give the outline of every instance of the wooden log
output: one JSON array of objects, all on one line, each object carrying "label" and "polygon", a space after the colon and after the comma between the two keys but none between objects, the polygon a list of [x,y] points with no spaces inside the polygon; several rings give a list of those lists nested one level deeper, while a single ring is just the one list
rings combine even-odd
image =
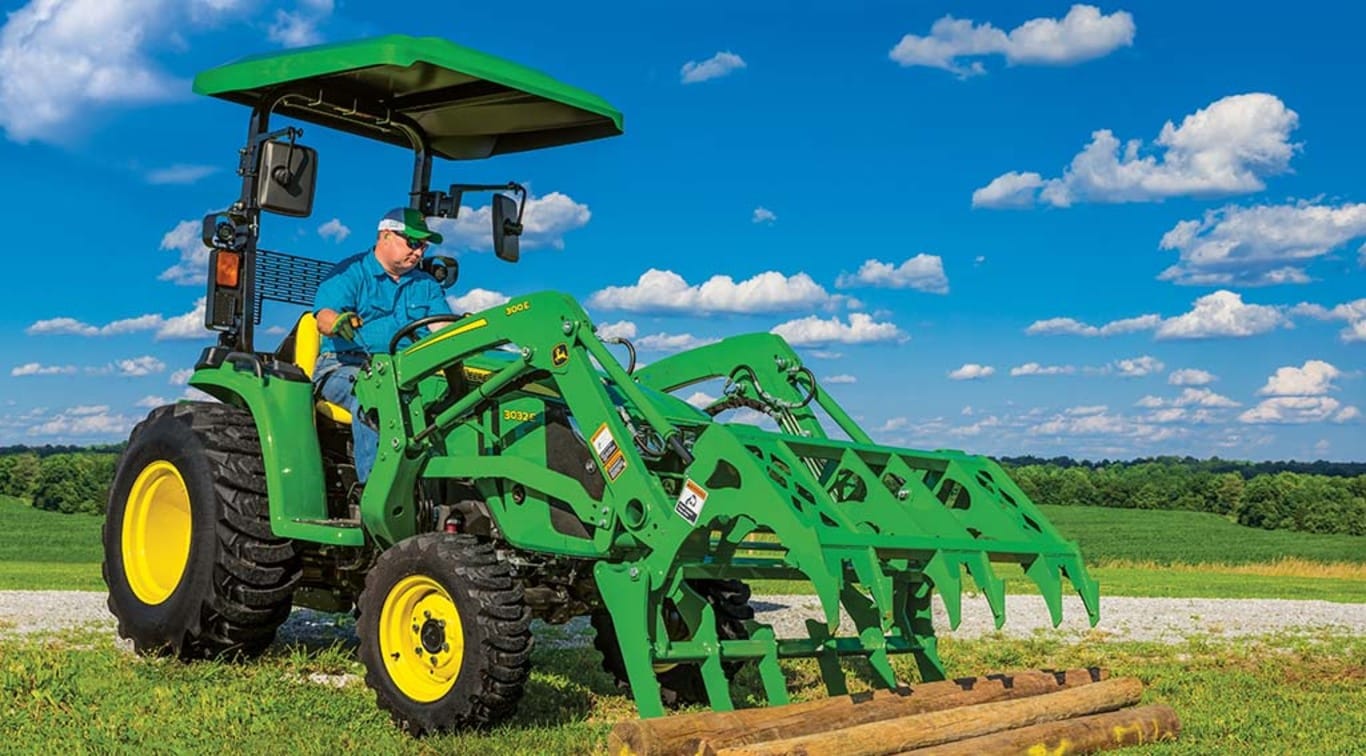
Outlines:
[{"label": "wooden log", "polygon": [[1176,739],[1180,731],[1180,719],[1169,706],[1151,705],[1073,719],[1041,724],[936,746],[904,752],[901,756],[976,756],[980,754],[1032,754],[1045,753],[1051,756],[1093,753],[1099,751]]},{"label": "wooden log", "polygon": [[704,742],[701,752],[706,756],[781,756],[788,754],[803,756],[886,756],[914,749],[1032,725],[1111,711],[1136,704],[1142,696],[1143,685],[1137,678],[1126,677],[1034,696],[921,713],[824,732],[730,748],[714,749]]},{"label": "wooden log", "polygon": [[1027,697],[1098,682],[1109,677],[1106,671],[1094,668],[1052,672],[1035,670],[919,684],[890,691],[884,690],[780,706],[721,712],[702,712],[618,723],[609,734],[608,751],[615,756],[638,755],[694,756],[705,741],[715,748],[724,748],[825,731],[913,714],[981,703]]}]

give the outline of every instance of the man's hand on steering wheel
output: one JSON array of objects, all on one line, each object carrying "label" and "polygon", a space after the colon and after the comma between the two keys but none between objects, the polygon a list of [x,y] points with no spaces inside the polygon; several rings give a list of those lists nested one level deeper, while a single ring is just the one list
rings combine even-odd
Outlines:
[{"label": "man's hand on steering wheel", "polygon": [[340,337],[349,341],[356,341],[357,330],[362,324],[362,319],[354,312],[350,311],[346,311],[339,314],[334,321],[332,329],[332,335]]}]

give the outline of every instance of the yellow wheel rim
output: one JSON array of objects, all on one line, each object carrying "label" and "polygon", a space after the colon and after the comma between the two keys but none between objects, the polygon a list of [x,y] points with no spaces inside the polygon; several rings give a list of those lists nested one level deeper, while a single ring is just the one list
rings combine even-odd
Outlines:
[{"label": "yellow wheel rim", "polygon": [[411,575],[399,581],[388,593],[379,616],[379,643],[386,670],[398,689],[411,700],[428,703],[438,700],[451,690],[459,674],[463,658],[463,633],[459,612],[449,593],[436,581],[424,575]]},{"label": "yellow wheel rim", "polygon": [[189,495],[182,476],[172,463],[161,459],[146,465],[131,486],[123,518],[121,543],[124,571],[131,589],[138,599],[149,605],[161,604],[169,598],[181,581],[188,561],[192,531],[192,521]]}]

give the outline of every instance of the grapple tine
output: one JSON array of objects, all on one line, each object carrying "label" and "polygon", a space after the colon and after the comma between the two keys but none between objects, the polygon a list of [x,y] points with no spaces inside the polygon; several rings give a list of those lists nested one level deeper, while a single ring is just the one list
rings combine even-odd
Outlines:
[{"label": "grapple tine", "polygon": [[974,581],[986,598],[993,615],[995,628],[999,629],[1003,627],[1005,620],[1005,608],[1004,583],[995,572],[991,566],[986,554],[982,552],[974,552],[959,558],[968,570]]},{"label": "grapple tine", "polygon": [[1091,578],[1081,560],[1080,556],[1069,556],[1060,560],[1062,574],[1068,578],[1078,593],[1086,609],[1090,626],[1094,627],[1098,623],[1100,610],[1099,601],[1099,583]]},{"label": "grapple tine", "polygon": [[925,567],[924,572],[930,579],[942,599],[951,629],[957,629],[961,622],[961,606],[962,584],[959,564],[955,561],[949,561],[941,551],[935,555]]},{"label": "grapple tine", "polygon": [[1047,605],[1052,624],[1055,628],[1061,623],[1063,614],[1061,590],[1062,586],[1059,576],[1059,567],[1052,560],[1045,556],[1039,556],[1025,569],[1025,573],[1037,586]]}]

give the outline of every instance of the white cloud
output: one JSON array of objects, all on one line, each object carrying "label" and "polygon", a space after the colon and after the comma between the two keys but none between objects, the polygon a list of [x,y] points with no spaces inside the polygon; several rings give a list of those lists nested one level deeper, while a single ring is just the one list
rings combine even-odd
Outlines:
[{"label": "white cloud", "polygon": [[1279,368],[1268,380],[1265,386],[1257,391],[1258,395],[1283,396],[1307,396],[1324,395],[1337,388],[1332,381],[1341,376],[1341,371],[1331,364],[1321,360],[1308,360],[1299,368],[1291,366]]},{"label": "white cloud", "polygon": [[[567,195],[559,192],[552,192],[542,197],[528,195],[523,212],[523,232],[520,239],[521,247],[525,249],[549,248],[564,249],[564,234],[587,225],[592,216],[588,205],[577,202]],[[432,228],[444,236],[442,248],[492,251],[492,204],[474,208],[462,206],[456,218],[434,218],[429,221]]]},{"label": "white cloud", "polygon": [[154,185],[183,185],[192,184],[216,172],[218,167],[210,165],[188,164],[175,164],[166,168],[158,169],[149,172],[146,178],[147,182]]},{"label": "white cloud", "polygon": [[193,369],[186,368],[174,371],[169,378],[169,383],[173,385],[187,385],[189,379],[194,373]]},{"label": "white cloud", "polygon": [[1113,321],[1100,327],[1092,326],[1072,318],[1060,317],[1036,321],[1025,330],[1028,335],[1053,335],[1066,334],[1093,337],[1129,333],[1157,328],[1163,319],[1154,313],[1140,316]]},{"label": "white cloud", "polygon": [[1206,388],[1185,388],[1177,398],[1165,399],[1154,396],[1146,396],[1137,401],[1136,405],[1147,408],[1178,407],[1186,407],[1195,406],[1209,408],[1228,408],[1240,406],[1240,403]]},{"label": "white cloud", "polygon": [[338,243],[342,242],[351,234],[351,230],[337,218],[333,218],[320,226],[317,233],[323,238]]},{"label": "white cloud", "polygon": [[1292,308],[1292,314],[1309,316],[1321,320],[1345,320],[1348,324],[1339,334],[1341,340],[1347,342],[1366,341],[1366,297],[1338,305],[1331,309],[1315,304],[1301,303]]},{"label": "white cloud", "polygon": [[765,207],[759,206],[753,211],[752,220],[753,223],[765,223],[771,225],[777,220],[777,215]]},{"label": "white cloud", "polygon": [[718,397],[714,397],[702,391],[696,391],[685,400],[689,404],[699,409],[703,409],[716,401]]},{"label": "white cloud", "polygon": [[703,315],[715,313],[758,313],[791,311],[832,303],[837,300],[803,272],[789,277],[771,270],[737,283],[729,276],[717,275],[694,287],[677,273],[652,268],[641,275],[635,285],[604,288],[588,298],[588,306],[611,310],[654,313],[683,313],[691,315]]},{"label": "white cloud", "polygon": [[115,360],[112,364],[116,373],[123,376],[138,377],[163,372],[166,367],[165,363],[149,354],[145,356],[127,359]]},{"label": "white cloud", "polygon": [[1328,421],[1345,422],[1358,418],[1361,412],[1354,406],[1343,407],[1338,400],[1327,396],[1277,396],[1265,400],[1237,417],[1240,422],[1251,424],[1297,424]]},{"label": "white cloud", "polygon": [[689,334],[675,334],[659,333],[640,338],[635,344],[641,350],[669,352],[675,352],[687,350],[717,342],[720,339],[699,337]]},{"label": "white cloud", "polygon": [[903,342],[911,338],[890,322],[876,322],[870,315],[863,313],[850,313],[848,324],[842,323],[837,315],[826,320],[814,315],[780,324],[770,331],[781,336],[794,346],[819,345],[834,343],[844,343],[848,344],[892,341]]},{"label": "white cloud", "polygon": [[172,403],[164,397],[153,395],[149,395],[138,400],[135,404],[136,407],[145,408],[154,408],[166,405]]},{"label": "white cloud", "polygon": [[840,374],[825,378],[821,381],[824,383],[831,384],[853,384],[858,382],[856,376],[845,374]]},{"label": "white cloud", "polygon": [[1265,333],[1289,322],[1277,307],[1245,304],[1239,294],[1225,290],[1220,290],[1199,298],[1195,302],[1192,311],[1163,321],[1155,333],[1158,339],[1208,338],[1221,336],[1242,337]]},{"label": "white cloud", "polygon": [[1011,65],[1066,65],[1101,57],[1121,47],[1132,45],[1135,32],[1133,17],[1123,10],[1104,16],[1096,6],[1075,4],[1062,19],[1042,17],[1029,20],[1007,33],[989,23],[975,24],[970,20],[945,16],[934,23],[928,37],[906,34],[888,55],[901,66],[925,66],[943,69],[964,77],[986,73],[980,60],[964,67],[959,58],[1003,55]]},{"label": "white cloud", "polygon": [[1068,408],[1063,412],[1070,416],[1086,416],[1102,414],[1108,411],[1108,405],[1085,405]]},{"label": "white cloud", "polygon": [[210,332],[205,326],[205,297],[200,297],[190,311],[183,314],[162,320],[158,326],[155,338],[159,340],[170,339],[190,339],[205,338],[209,336]]},{"label": "white cloud", "polygon": [[158,280],[170,281],[176,284],[204,286],[206,282],[210,249],[204,245],[202,238],[202,220],[186,220],[180,222],[163,236],[160,245],[161,251],[179,251],[180,258],[177,264],[165,270],[158,276]]},{"label": "white cloud", "polygon": [[1033,206],[1036,192],[1044,183],[1042,176],[1034,172],[1021,172],[1011,171],[994,179],[985,186],[974,190],[972,197],[972,206],[991,208],[1027,208]]},{"label": "white cloud", "polygon": [[123,415],[110,413],[108,405],[72,407],[28,429],[29,435],[66,437],[74,436],[109,435],[123,435],[129,432],[133,425],[133,420]]},{"label": "white cloud", "polygon": [[1173,385],[1189,385],[1196,386],[1209,384],[1218,380],[1213,374],[1203,370],[1195,369],[1178,369],[1169,374],[1168,382]]},{"label": "white cloud", "polygon": [[746,67],[746,63],[740,56],[728,51],[721,51],[705,61],[688,61],[682,67],[680,73],[682,84],[688,84],[697,83],[725,76],[735,71]]},{"label": "white cloud", "polygon": [[1305,263],[1327,255],[1357,238],[1366,237],[1366,203],[1344,204],[1336,207],[1301,202],[1277,206],[1227,207],[1207,211],[1202,219],[1181,221],[1162,237],[1160,248],[1179,252],[1179,262],[1163,271],[1158,279],[1188,285],[1267,285],[1283,283],[1305,283],[1310,280],[1303,267]]},{"label": "white cloud", "polygon": [[1011,368],[1010,373],[1011,377],[1020,376],[1049,375],[1072,374],[1076,372],[1076,367],[1071,365],[1045,366],[1037,362],[1030,362],[1022,365]]},{"label": "white cloud", "polygon": [[840,274],[835,285],[841,289],[861,285],[898,289],[907,288],[943,294],[948,294],[949,283],[944,271],[942,260],[939,256],[920,253],[897,266],[874,259],[864,261],[856,275]]},{"label": "white cloud", "polygon": [[168,0],[34,0],[9,14],[0,35],[0,123],[10,139],[22,143],[32,140],[59,141],[74,127],[85,123],[93,110],[115,105],[125,107],[177,98],[188,92],[188,86],[157,68],[146,52],[174,22],[176,6]]},{"label": "white cloud", "polygon": [[984,378],[995,374],[995,368],[991,366],[986,366],[973,363],[966,363],[959,368],[948,373],[948,377],[954,380],[970,380]]},{"label": "white cloud", "polygon": [[1123,377],[1142,377],[1153,373],[1160,372],[1165,368],[1164,364],[1159,360],[1150,356],[1145,355],[1135,358],[1115,360],[1109,367]]},{"label": "white cloud", "polygon": [[77,367],[70,365],[61,366],[55,365],[45,365],[35,362],[31,362],[12,368],[10,372],[11,376],[59,375],[67,375],[77,373]]},{"label": "white cloud", "polygon": [[324,40],[318,28],[331,14],[333,9],[333,0],[298,0],[295,11],[276,10],[274,21],[267,31],[268,39],[285,47],[293,48],[319,44]]},{"label": "white cloud", "polygon": [[507,302],[510,298],[500,292],[478,288],[474,288],[459,296],[453,296],[446,298],[454,313],[477,312],[501,305]]},{"label": "white cloud", "polygon": [[1037,192],[1037,201],[1063,208],[1079,202],[1146,202],[1181,196],[1214,196],[1260,191],[1266,188],[1262,178],[1286,172],[1298,146],[1289,142],[1289,134],[1298,126],[1298,115],[1272,94],[1252,93],[1222,98],[1186,117],[1179,127],[1167,121],[1155,143],[1162,153],[1146,149],[1139,139],[1122,144],[1108,128],[1093,132],[1091,142],[1076,156],[1060,178],[1034,180],[1038,174],[1014,171],[1006,173],[974,193],[974,207],[1019,207]]},{"label": "white cloud", "polygon": [[599,338],[605,340],[611,338],[623,338],[630,339],[635,337],[637,333],[637,328],[636,324],[630,321],[622,320],[616,322],[597,325],[596,332]]}]

